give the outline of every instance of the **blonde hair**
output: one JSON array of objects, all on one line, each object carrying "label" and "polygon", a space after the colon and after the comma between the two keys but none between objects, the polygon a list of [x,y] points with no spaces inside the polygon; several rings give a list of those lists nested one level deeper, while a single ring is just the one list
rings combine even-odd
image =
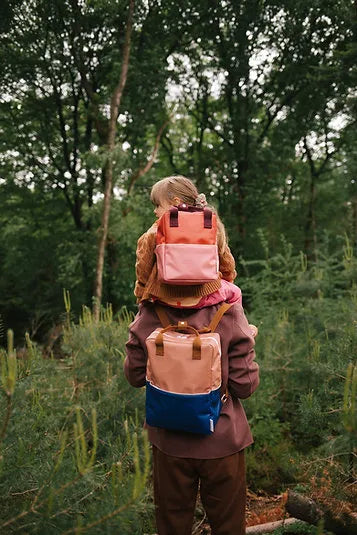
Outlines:
[{"label": "blonde hair", "polygon": [[[152,203],[158,206],[162,205],[164,203],[173,204],[175,197],[179,198],[181,202],[194,206],[199,204],[197,201],[199,196],[200,196],[194,183],[189,179],[183,176],[169,176],[160,180],[153,185],[150,196]],[[223,253],[227,245],[227,237],[225,228],[216,211],[211,205],[206,205],[216,214],[217,220],[217,244],[220,253]]]}]

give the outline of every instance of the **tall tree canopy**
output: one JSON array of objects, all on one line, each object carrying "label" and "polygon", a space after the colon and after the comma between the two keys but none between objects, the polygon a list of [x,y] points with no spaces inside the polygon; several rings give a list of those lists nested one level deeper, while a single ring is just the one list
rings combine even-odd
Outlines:
[{"label": "tall tree canopy", "polygon": [[[128,77],[120,104],[113,149],[108,152],[109,104],[123,64],[123,47],[129,2],[122,0],[25,0],[10,0],[2,7],[0,49],[0,178],[0,201],[2,213],[11,214],[11,205],[29,219],[22,231],[29,241],[35,213],[27,210],[29,199],[61,199],[61,212],[46,210],[38,227],[44,229],[46,217],[53,223],[53,239],[38,264],[53,264],[52,281],[57,289],[65,283],[55,260],[66,252],[68,280],[79,301],[90,303],[95,281],[95,253],[108,158],[112,159],[114,203],[109,229],[104,277],[104,297],[118,306],[132,303],[133,265],[136,238],[152,220],[148,199],[148,188],[157,178],[174,173],[189,175],[213,199],[228,229],[234,254],[256,259],[261,253],[256,233],[263,228],[272,248],[278,247],[280,233],[284,233],[297,249],[304,249],[312,261],[318,260],[317,249],[327,230],[335,238],[337,224],[357,242],[354,134],[356,118],[356,9],[353,0],[308,2],[261,0],[170,1],[136,1],[135,6]],[[2,271],[0,285],[5,316],[10,299],[7,270],[12,258],[11,245],[3,235],[0,239]],[[13,221],[8,217],[3,221],[8,233],[14,235]],[[149,172],[143,173],[151,156],[156,161]],[[68,228],[61,238],[54,229]],[[27,293],[26,280],[21,291]],[[29,254],[23,251],[24,264]]]}]

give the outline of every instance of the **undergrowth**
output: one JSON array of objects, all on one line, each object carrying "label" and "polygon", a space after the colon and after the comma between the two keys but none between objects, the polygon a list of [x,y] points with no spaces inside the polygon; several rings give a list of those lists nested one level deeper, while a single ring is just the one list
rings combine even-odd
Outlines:
[{"label": "undergrowth", "polygon": [[143,414],[143,392],[130,388],[123,375],[123,349],[130,317],[125,311],[114,319],[109,306],[103,313],[99,322],[95,323],[89,310],[84,308],[78,325],[68,322],[64,329],[64,350],[68,356],[62,360],[43,359],[38,348],[28,339],[25,359],[17,361],[17,371],[11,367],[16,360],[11,346],[1,355],[4,399],[10,400],[11,412],[1,446],[0,499],[0,533],[102,533],[141,534],[152,530],[152,510],[148,484],[150,467],[149,444],[142,428]]},{"label": "undergrowth", "polygon": [[[89,309],[84,308],[77,324],[73,320],[69,295],[66,291],[62,359],[44,359],[40,349],[26,336],[26,350],[16,355],[12,333],[8,334],[7,350],[0,351],[2,382],[0,396],[0,533],[68,533],[149,534],[155,532],[150,477],[149,445],[142,428],[144,417],[144,390],[130,387],[123,374],[124,346],[132,316],[124,309],[114,318],[110,305],[102,310],[100,321],[96,323]],[[256,348],[261,374],[261,383],[256,393],[244,403],[255,441],[247,451],[247,477],[249,487],[255,492],[278,493],[291,487],[312,496],[326,507],[344,504],[347,509],[356,500],[356,449],[357,263],[346,241],[341,257],[320,253],[320,264],[309,266],[304,255],[293,256],[287,243],[282,254],[270,258],[267,248],[265,261],[244,264],[246,274],[240,282],[249,320],[259,326]],[[313,529],[302,533],[318,533]]]}]

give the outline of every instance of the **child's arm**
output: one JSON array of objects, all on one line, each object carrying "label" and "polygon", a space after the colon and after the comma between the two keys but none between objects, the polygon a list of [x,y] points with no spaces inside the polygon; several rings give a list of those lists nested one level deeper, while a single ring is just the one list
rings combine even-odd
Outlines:
[{"label": "child's arm", "polygon": [[152,226],[147,232],[140,237],[137,244],[136,257],[136,280],[134,292],[135,296],[140,300],[144,292],[145,286],[148,280],[155,262],[156,233]]},{"label": "child's arm", "polygon": [[237,275],[235,268],[235,261],[233,256],[227,244],[222,252],[219,253],[219,270],[221,273],[223,279],[229,282],[233,282]]}]

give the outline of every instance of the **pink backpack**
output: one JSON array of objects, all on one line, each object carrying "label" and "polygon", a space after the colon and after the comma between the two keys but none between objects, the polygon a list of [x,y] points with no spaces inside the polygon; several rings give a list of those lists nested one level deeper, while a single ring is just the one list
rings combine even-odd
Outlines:
[{"label": "pink backpack", "polygon": [[217,280],[219,272],[219,262],[217,242],[217,217],[209,208],[202,209],[182,204],[177,207],[172,207],[163,214],[158,223],[155,254],[157,259],[158,275],[159,281],[167,284],[180,285],[195,285]]}]

